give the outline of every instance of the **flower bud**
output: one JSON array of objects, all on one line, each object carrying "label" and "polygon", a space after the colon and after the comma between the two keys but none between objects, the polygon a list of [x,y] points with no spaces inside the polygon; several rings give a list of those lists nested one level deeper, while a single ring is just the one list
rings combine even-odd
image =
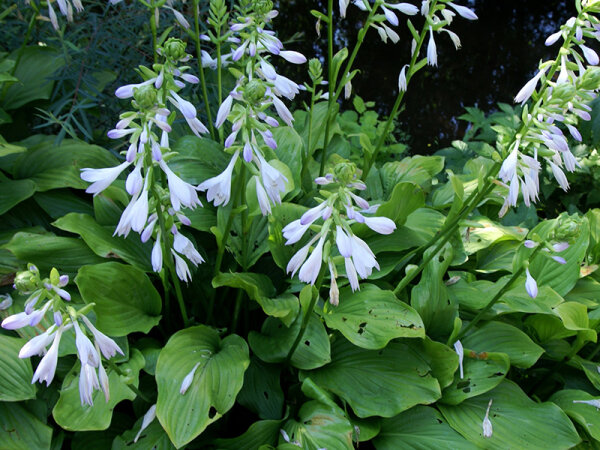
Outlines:
[{"label": "flower bud", "polygon": [[244,92],[244,98],[249,102],[253,104],[259,103],[264,97],[266,92],[266,88],[264,84],[260,81],[256,79],[249,81],[245,87]]},{"label": "flower bud", "polygon": [[14,280],[14,284],[16,289],[24,293],[29,292],[35,290],[37,286],[36,281],[36,274],[32,273],[31,271],[27,270],[28,271],[18,272]]},{"label": "flower bud", "polygon": [[586,90],[597,90],[600,86],[600,67],[588,67],[584,74],[579,78],[579,87]]},{"label": "flower bud", "polygon": [[154,107],[156,102],[157,94],[156,89],[150,85],[145,85],[147,86],[142,86],[134,90],[134,98],[138,105],[141,110],[145,110]]},{"label": "flower bud", "polygon": [[336,165],[334,169],[334,173],[335,177],[339,180],[339,182],[345,185],[349,183],[353,180],[356,173],[356,164],[349,162],[344,162]]},{"label": "flower bud", "polygon": [[320,61],[316,58],[313,58],[309,60],[309,73],[311,80],[315,81],[316,80],[320,79],[322,75],[322,65]]},{"label": "flower bud", "polygon": [[571,100],[574,96],[576,92],[575,88],[572,84],[568,83],[562,83],[557,85],[554,89],[552,93],[552,98],[561,102],[567,102]]},{"label": "flower bud", "polygon": [[186,44],[179,39],[173,38],[169,38],[165,43],[163,47],[163,51],[165,56],[169,59],[177,61],[184,57],[185,55]]},{"label": "flower bud", "polygon": [[270,0],[254,0],[253,3],[253,7],[255,12],[260,15],[264,15],[271,11],[273,8],[273,2]]}]

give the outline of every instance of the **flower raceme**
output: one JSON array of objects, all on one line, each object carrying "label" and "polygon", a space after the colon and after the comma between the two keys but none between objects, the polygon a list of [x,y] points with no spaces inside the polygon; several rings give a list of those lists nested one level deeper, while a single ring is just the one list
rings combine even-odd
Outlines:
[{"label": "flower raceme", "polygon": [[[596,97],[600,82],[600,68],[596,67],[600,60],[596,52],[586,45],[584,39],[592,37],[599,39],[597,28],[600,24],[597,18],[582,11],[577,18],[573,17],[558,31],[550,35],[546,40],[547,47],[553,45],[562,39],[563,43],[556,60],[541,63],[536,74],[525,84],[515,97],[515,102],[525,105],[532,96],[536,101],[523,117],[523,126],[524,132],[519,134],[508,151],[498,176],[509,190],[499,216],[504,216],[510,206],[516,206],[520,191],[526,207],[537,200],[539,191],[539,175],[544,161],[561,188],[566,192],[570,187],[564,171],[573,172],[579,164],[569,148],[569,138],[581,143],[582,137],[577,128],[579,120],[590,120],[591,107],[587,104]],[[541,84],[540,90],[536,92],[536,88]]]},{"label": "flower raceme", "polygon": [[[53,268],[48,279],[40,279],[38,268],[31,264],[27,271],[17,274],[14,287],[23,293],[30,294],[23,312],[12,315],[3,320],[2,327],[11,330],[19,329],[28,326],[39,327],[51,307],[53,309],[53,324],[40,334],[29,340],[20,350],[18,358],[29,358],[36,355],[43,356],[34,373],[32,382],[46,382],[47,387],[53,381],[57,367],[60,343],[64,333],[74,329],[77,355],[81,365],[79,380],[79,388],[81,404],[93,405],[93,394],[95,390],[102,390],[107,403],[110,397],[108,376],[102,364],[101,356],[108,360],[118,353],[124,355],[119,346],[110,338],[99,331],[81,311],[77,312],[65,303],[70,301],[70,295],[63,288],[70,282],[67,275],[60,276]],[[47,299],[43,306],[36,308],[39,303],[43,303]],[[92,336],[94,344],[87,334]]]},{"label": "flower raceme", "polygon": [[[219,108],[215,122],[216,128],[222,128],[227,121],[232,122],[231,132],[225,140],[225,147],[234,154],[223,173],[200,184],[199,189],[207,192],[207,198],[217,206],[227,204],[230,198],[231,182],[234,167],[240,152],[244,164],[248,165],[252,173],[258,173],[255,179],[257,199],[262,213],[267,216],[271,211],[271,205],[281,204],[281,195],[288,180],[279,170],[267,161],[267,151],[277,149],[277,143],[271,129],[278,127],[281,121],[292,127],[294,118],[281,98],[292,100],[304,87],[279,74],[272,64],[271,58],[279,57],[294,64],[302,64],[307,61],[303,54],[293,51],[285,50],[280,40],[266,27],[277,14],[268,1],[254,6],[255,11],[250,15],[237,17],[229,29],[240,43],[232,53],[232,61],[240,66],[239,76],[235,87],[225,98]],[[274,109],[278,119],[268,114],[270,108]]]},{"label": "flower raceme", "polygon": [[[187,282],[192,278],[185,258],[196,266],[203,261],[189,240],[182,246],[183,238],[178,229],[183,225],[190,225],[190,221],[182,212],[183,208],[193,209],[202,205],[198,197],[197,188],[181,179],[167,164],[167,159],[173,156],[169,144],[170,122],[174,118],[168,107],[175,107],[181,114],[196,137],[208,131],[198,118],[196,108],[177,92],[188,83],[195,84],[199,81],[197,77],[186,72],[187,67],[179,65],[191,59],[185,52],[185,43],[176,39],[168,39],[158,51],[165,60],[163,64],[153,66],[157,71],[141,70],[149,78],[141,83],[122,86],[116,90],[115,95],[123,99],[133,98],[132,104],[136,110],[121,114],[121,119],[108,134],[108,138],[117,139],[127,137],[129,143],[124,162],[116,167],[96,169],[86,168],[82,170],[81,179],[92,183],[85,192],[97,195],[113,183],[126,168],[133,167],[126,180],[126,192],[133,197],[123,212],[114,234],[127,237],[131,230],[140,233],[143,243],[155,235],[155,244],[152,253],[152,266],[155,271],[162,270],[164,258],[173,258],[179,278]],[[159,212],[169,233],[161,233],[156,224],[161,222],[158,216]],[[162,179],[166,179],[167,185],[163,185]],[[175,244],[171,250],[171,243]]]},{"label": "flower raceme", "polygon": [[[380,269],[375,256],[367,244],[352,231],[351,225],[360,222],[379,234],[391,234],[396,227],[393,221],[385,217],[375,217],[369,216],[373,209],[366,200],[353,193],[353,189],[364,190],[367,186],[356,178],[355,169],[352,164],[344,163],[336,166],[336,175],[328,174],[315,180],[316,184],[326,187],[327,197],[316,206],[305,212],[301,217],[284,227],[283,234],[287,246],[299,242],[309,229],[314,228],[317,232],[289,261],[286,271],[294,276],[297,272],[301,281],[314,285],[321,271],[323,261],[328,265],[330,274],[330,302],[336,306],[339,301],[339,291],[336,279],[337,271],[335,262],[336,256],[331,254],[331,247],[335,246],[339,255],[343,259],[346,275],[353,291],[360,289],[359,278],[366,279],[371,275],[373,268]],[[316,224],[322,219],[322,224]]]}]

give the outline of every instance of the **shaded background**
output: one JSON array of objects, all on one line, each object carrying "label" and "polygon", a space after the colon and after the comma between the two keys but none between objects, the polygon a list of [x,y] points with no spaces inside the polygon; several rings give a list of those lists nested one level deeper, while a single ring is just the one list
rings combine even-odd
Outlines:
[{"label": "shaded background", "polygon": [[[438,68],[424,68],[412,79],[405,100],[406,108],[399,116],[401,130],[408,138],[411,153],[425,154],[446,146],[454,139],[462,138],[467,124],[457,119],[467,106],[476,106],[487,112],[495,111],[497,102],[512,103],[513,97],[536,71],[539,60],[553,58],[559,45],[548,48],[544,45],[545,38],[556,30],[570,17],[576,14],[573,0],[463,0],[456,3],[471,7],[480,19],[476,21],[469,21],[457,15],[449,28],[461,37],[462,49],[456,51],[447,33],[435,34],[438,53]],[[383,44],[375,30],[369,31],[354,66],[362,70],[353,81],[354,92],[366,100],[375,100],[379,112],[386,114],[391,110],[397,94],[397,78],[402,66],[410,61],[410,34],[405,24],[405,16],[399,15],[401,26],[394,28],[402,36],[398,44]],[[282,38],[289,38],[302,29],[302,37],[288,47],[310,55],[323,56],[327,53],[326,30],[323,24],[321,38],[317,37],[314,17],[308,13],[312,8],[326,13],[326,0],[293,0],[279,2],[280,15],[273,23]],[[335,35],[336,51],[344,45],[353,48],[360,22],[367,14],[351,5],[346,20],[341,20],[336,12],[334,20],[339,28]],[[414,16],[413,23],[419,30],[423,22],[421,16]],[[305,73],[291,73],[296,81],[307,79]]]}]

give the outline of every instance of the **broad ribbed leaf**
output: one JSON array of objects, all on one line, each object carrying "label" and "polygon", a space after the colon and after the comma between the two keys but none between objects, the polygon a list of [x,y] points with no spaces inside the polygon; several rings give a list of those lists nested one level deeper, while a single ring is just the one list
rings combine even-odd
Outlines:
[{"label": "broad ribbed leaf", "polygon": [[528,335],[514,326],[500,322],[488,322],[461,340],[464,347],[472,349],[477,352],[500,352],[508,355],[513,366],[521,368],[528,368],[534,365],[545,350],[534,343]]},{"label": "broad ribbed leaf", "polygon": [[123,336],[136,331],[147,332],[159,322],[162,305],[161,298],[145,273],[135,267],[113,262],[86,266],[80,269],[75,280],[83,299],[87,303],[95,303],[94,309],[98,317],[97,326],[100,331],[112,336]]},{"label": "broad ribbed leaf", "polygon": [[[352,439],[353,428],[342,409],[333,401],[329,395],[309,378],[305,378],[302,385],[302,391],[305,395],[313,400],[304,403],[294,418],[287,421],[283,427],[287,433],[291,442],[297,442],[303,449],[316,450],[325,448],[332,449],[353,449]],[[280,438],[280,444],[284,439]]]},{"label": "broad ribbed leaf", "polygon": [[112,443],[112,450],[171,450],[175,448],[171,442],[168,436],[158,421],[154,420],[141,434],[137,442],[133,442],[137,434],[141,427],[143,418],[140,418],[132,429],[127,431],[121,435],[116,437]]},{"label": "broad ribbed leaf", "polygon": [[478,353],[465,348],[463,364],[464,372],[464,377],[460,378],[459,370],[455,374],[454,380],[451,385],[444,389],[443,393],[442,402],[450,404],[458,404],[462,402],[466,399],[480,395],[496,387],[505,377],[510,367],[510,361],[507,355],[503,353],[487,353],[489,352]]},{"label": "broad ribbed leaf", "polygon": [[262,420],[254,423],[241,435],[237,437],[228,439],[217,439],[212,443],[220,450],[257,449],[263,445],[276,446],[278,439],[281,436],[280,431],[283,420]]},{"label": "broad ribbed leaf", "polygon": [[324,318],[328,327],[338,330],[351,342],[360,347],[368,349],[381,349],[392,339],[400,337],[424,337],[425,333],[422,320],[416,311],[405,303],[400,301],[391,291],[383,290],[372,284],[361,284],[361,290],[354,292],[348,287],[340,290],[340,302],[338,306],[329,309]]},{"label": "broad ribbed leaf", "polygon": [[383,420],[380,433],[374,440],[373,444],[377,450],[420,449],[453,450],[457,449],[466,450],[477,449],[478,447],[464,439],[461,435],[451,428],[436,409],[424,406],[417,406],[392,418]]},{"label": "broad ribbed leaf", "polygon": [[92,252],[87,246],[83,240],[76,238],[61,237],[50,234],[37,234],[25,232],[20,232],[15,234],[11,240],[5,247],[20,260],[24,262],[30,262],[36,265],[43,273],[48,273],[54,266],[62,273],[76,273],[81,266],[88,264],[97,264],[103,262],[104,260]]},{"label": "broad ribbed leaf", "polygon": [[280,383],[280,377],[281,367],[265,363],[256,357],[252,357],[250,365],[244,376],[244,381],[242,389],[238,395],[237,402],[260,417],[258,418],[274,420],[282,418],[284,410],[284,395]]},{"label": "broad ribbed leaf", "polygon": [[[439,408],[447,422],[466,439],[483,448],[505,450],[505,449],[550,448],[558,450],[570,448],[580,442],[580,438],[571,422],[565,413],[553,403],[538,403],[532,400],[513,382],[505,380],[497,387],[484,395],[471,398],[456,406],[452,406],[440,404]],[[482,424],[490,399],[493,400],[489,415],[493,430],[493,434],[489,439],[482,436]]]},{"label": "broad ribbed leaf", "polygon": [[595,397],[584,391],[578,390],[563,390],[557,392],[550,397],[549,401],[554,403],[560,407],[568,416],[582,427],[596,440],[600,442],[600,416],[598,413],[598,408],[593,404],[581,403],[587,401],[593,401],[598,402],[600,397]]},{"label": "broad ribbed leaf", "polygon": [[171,169],[186,181],[195,185],[220,174],[228,164],[231,157],[224,152],[222,146],[218,143],[210,139],[197,137],[189,135],[177,140],[173,145],[173,152],[178,154],[168,162]]},{"label": "broad ribbed leaf", "polygon": [[27,179],[22,180],[11,180],[0,182],[0,191],[2,194],[0,197],[0,214],[3,214],[22,201],[28,198],[34,194],[36,187],[35,183]]},{"label": "broad ribbed leaf", "polygon": [[[288,329],[280,320],[270,317],[265,320],[260,333],[253,331],[249,334],[248,341],[255,354],[265,362],[274,363],[284,362],[289,351],[301,328],[302,315],[298,315],[294,323]],[[324,365],[331,361],[329,339],[323,324],[316,314],[312,314],[302,339],[292,356],[290,361],[293,366],[302,369],[313,369]]]},{"label": "broad ribbed leaf", "polygon": [[220,273],[213,279],[212,284],[215,288],[226,286],[244,289],[251,299],[257,301],[263,310],[267,315],[280,318],[288,327],[298,315],[299,305],[298,298],[290,294],[272,298],[275,293],[275,289],[269,277],[265,275],[256,273]]},{"label": "broad ribbed leaf", "polygon": [[18,355],[21,348],[27,341],[23,339],[0,335],[0,401],[11,402],[20,401],[35,398],[36,394],[36,386],[31,384],[33,373],[31,363],[29,359],[20,359]]},{"label": "broad ribbed leaf", "polygon": [[332,362],[321,368],[301,373],[301,377],[309,377],[319,386],[339,396],[350,405],[358,417],[368,417],[373,416],[392,417],[418,404],[428,404],[437,400],[441,396],[439,383],[431,374],[432,370],[410,341],[389,343],[383,350],[375,351],[358,348],[339,335],[332,344]]},{"label": "broad ribbed leaf", "polygon": [[[136,394],[128,387],[122,376],[108,366],[106,370],[109,380],[110,400],[106,403],[104,393],[96,389],[92,397],[94,403],[93,406],[83,405],[80,398],[79,388],[80,364],[76,363],[64,379],[60,393],[60,397],[52,412],[55,421],[64,429],[74,431],[104,430],[109,427],[115,406],[123,400],[132,400],[136,398]],[[127,378],[136,389],[139,383],[139,372],[144,365],[144,358],[138,350],[132,348],[129,362],[119,365],[120,371],[128,374]]]},{"label": "broad ribbed leaf", "polygon": [[137,235],[130,235],[127,239],[120,237],[114,236],[114,227],[105,227],[98,224],[91,215],[83,214],[71,213],[53,222],[54,226],[68,232],[79,234],[89,247],[99,256],[106,258],[121,258],[125,261],[145,271],[150,271],[151,267],[150,263],[151,245],[149,242],[143,244]]},{"label": "broad ribbed leaf", "polygon": [[[173,443],[178,448],[186,444],[203,432],[206,427],[220,418],[232,407],[243,383],[245,371],[250,363],[247,343],[238,335],[230,335],[221,340],[216,330],[202,325],[182,330],[174,334],[169,340],[159,356],[156,369],[156,379],[158,391],[157,408],[157,417]],[[181,385],[185,378],[193,369],[198,364],[192,381],[185,395],[180,393]]]},{"label": "broad ribbed leaf", "polygon": [[9,450],[43,450],[50,449],[52,434],[52,428],[45,424],[23,406],[18,403],[8,403],[0,402],[0,447]]}]

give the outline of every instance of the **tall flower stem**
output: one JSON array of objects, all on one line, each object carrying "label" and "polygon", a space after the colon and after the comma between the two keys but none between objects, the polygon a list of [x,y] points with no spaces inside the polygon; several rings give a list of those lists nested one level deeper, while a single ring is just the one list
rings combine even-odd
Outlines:
[{"label": "tall flower stem", "polygon": [[215,131],[213,123],[207,91],[205,75],[202,63],[202,59],[200,39],[199,18],[199,0],[194,0],[194,25],[195,29],[194,36],[196,50],[198,69],[203,98],[205,105],[206,111],[211,137],[214,141],[215,137]]},{"label": "tall flower stem", "polygon": [[[362,180],[366,180],[370,170],[384,142],[390,131],[391,126],[398,112],[406,91],[399,90],[396,100],[385,124],[383,131],[378,140],[375,148],[371,156],[365,153],[363,169]],[[430,11],[426,21],[422,29],[414,52],[413,53],[409,66],[406,72],[406,81],[407,87],[412,77],[419,71],[416,67],[421,48],[426,37],[429,26],[431,15],[434,13],[437,0],[433,0],[430,6]]]},{"label": "tall flower stem", "polygon": [[[443,247],[458,227],[461,221],[465,219],[475,208],[483,198],[491,192],[493,188],[492,181],[496,177],[501,166],[500,163],[495,163],[490,169],[486,175],[484,185],[477,190],[472,192],[462,209],[452,221],[446,224],[438,234],[431,239],[428,243],[421,247],[424,251],[439,241],[435,250],[424,259],[418,268],[403,278],[393,291],[397,295],[414,279]],[[523,123],[506,148],[508,152],[522,135],[526,134],[533,119],[529,119]],[[550,84],[546,81],[536,95],[537,99],[531,110],[530,116],[535,118],[537,109],[541,104],[544,98],[544,95]],[[551,80],[560,66],[561,62],[560,58],[557,58],[549,69],[546,80]],[[562,48],[569,48],[571,42],[575,34],[576,27],[573,27],[565,39],[560,52],[562,53]]]},{"label": "tall flower stem", "polygon": [[[221,55],[222,51],[221,44],[221,27],[220,23],[217,30],[216,54],[217,52],[217,86],[218,104],[221,105],[223,100],[222,87],[222,62]],[[219,135],[219,139],[222,144],[223,142],[223,126],[218,131]]]},{"label": "tall flower stem", "polygon": [[[290,349],[286,357],[285,363],[288,365],[292,357],[299,344],[303,338],[317,301],[318,301],[320,288],[322,284],[327,265],[328,264],[323,264],[321,268],[313,290],[311,300],[309,305],[307,309],[302,318],[301,326],[299,332]],[[301,309],[299,314],[303,313]]]},{"label": "tall flower stem", "polygon": [[[333,106],[337,101],[344,87],[344,83],[341,83],[336,89],[337,79],[333,80],[333,70],[332,66],[333,60],[333,46],[332,1],[329,0],[328,16],[329,20],[328,29],[328,34],[329,42],[328,46],[331,50],[328,63],[330,80],[329,81],[329,92],[328,107],[326,116],[325,131],[323,145],[323,150],[321,156],[319,176],[323,176],[325,164],[327,157],[327,151],[330,132],[330,120],[332,113]],[[365,23],[364,27],[359,31],[357,41],[350,57],[344,69],[340,78],[341,81],[345,80],[350,71],[367,33],[376,10],[378,9],[378,2],[371,9]],[[335,92],[333,96],[331,92]]]},{"label": "tall flower stem", "polygon": [[[329,119],[332,111],[332,105],[334,101],[333,96],[334,88],[335,90],[333,75],[333,0],[328,0],[328,24],[327,28],[328,32],[328,103],[325,127],[325,138],[327,139],[329,135],[329,131],[330,123]],[[319,175],[323,176],[326,157],[327,142],[324,140],[324,146],[321,158]],[[310,145],[310,138],[309,140],[309,147]]]},{"label": "tall flower stem", "polygon": [[[240,175],[240,180],[236,183],[233,194],[234,202],[221,237],[217,239],[218,248],[213,274],[213,278],[217,276],[220,272],[223,259],[227,243],[233,223],[234,218],[238,211],[240,203],[240,192],[242,188],[241,177]],[[207,316],[207,321],[209,324],[212,320],[216,295],[216,290],[213,290],[209,300]],[[242,162],[242,171],[246,170],[245,166]]]},{"label": "tall flower stem", "polygon": [[158,59],[157,48],[158,44],[157,39],[157,28],[156,19],[158,12],[158,8],[155,6],[153,1],[151,4],[151,9],[150,24],[152,36],[153,58],[154,64],[158,63]]},{"label": "tall flower stem", "polygon": [[[170,250],[171,250],[171,244],[168,232],[167,232],[164,220],[163,213],[161,209],[161,205],[157,204],[156,208],[162,239],[163,254],[164,256],[163,260],[166,265],[174,286],[176,296],[184,324],[187,327],[189,320],[181,289],[180,282],[175,270]],[[155,191],[155,198],[161,198]]]},{"label": "tall flower stem", "polygon": [[499,164],[495,164],[488,172],[487,181],[481,189],[473,191],[465,203],[465,205],[459,214],[442,228],[438,234],[420,248],[420,250],[425,251],[433,245],[438,244],[434,251],[424,258],[416,270],[412,271],[402,279],[396,287],[393,292],[397,295],[416,277],[444,246],[450,239],[458,227],[461,221],[465,219],[475,208],[493,189],[493,184],[488,180],[496,174],[499,169]]},{"label": "tall flower stem", "polygon": [[[520,268],[516,271],[508,281],[494,296],[483,309],[481,309],[465,328],[460,331],[456,337],[455,341],[459,340],[466,335],[468,331],[476,325],[483,317],[500,299],[513,285],[516,280],[522,275],[526,267],[523,263]],[[542,247],[541,245],[536,247],[528,259],[532,260]]]},{"label": "tall flower stem", "polygon": [[[241,227],[242,249],[242,259],[241,263],[243,273],[248,270],[247,239],[247,227],[248,211],[246,209],[241,212]],[[236,330],[238,323],[241,306],[244,296],[244,291],[239,288],[236,298],[232,320],[231,330],[233,334]],[[243,204],[243,200],[246,196],[246,171],[245,165],[242,164],[242,169],[240,175],[240,186],[241,184],[239,204]]]}]

